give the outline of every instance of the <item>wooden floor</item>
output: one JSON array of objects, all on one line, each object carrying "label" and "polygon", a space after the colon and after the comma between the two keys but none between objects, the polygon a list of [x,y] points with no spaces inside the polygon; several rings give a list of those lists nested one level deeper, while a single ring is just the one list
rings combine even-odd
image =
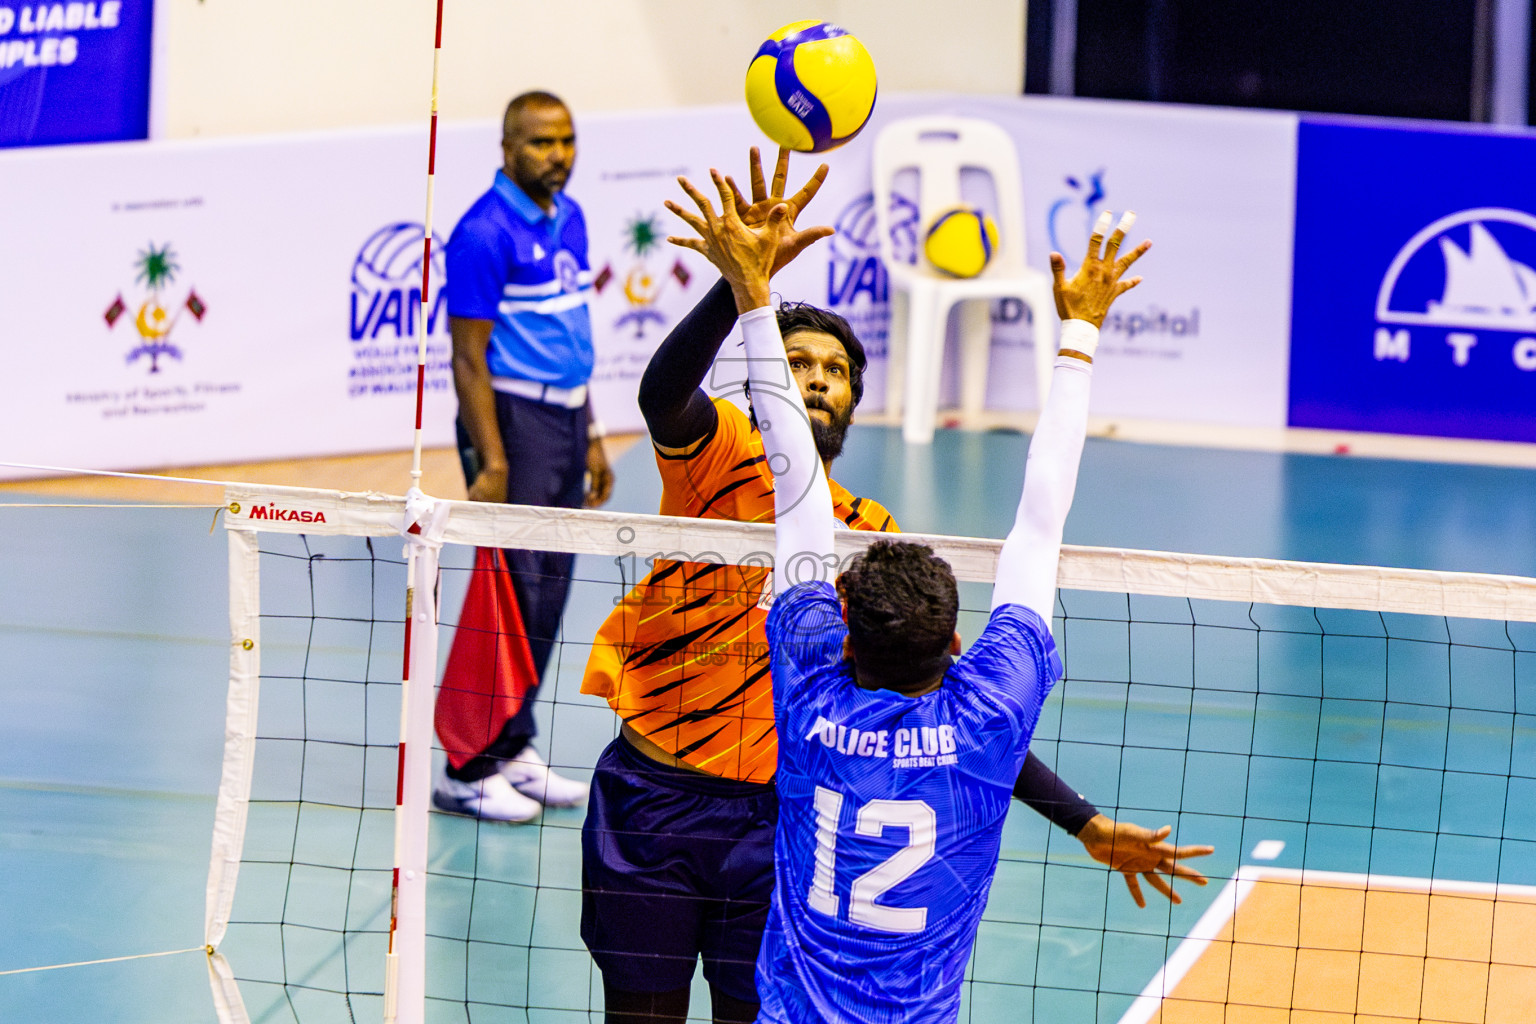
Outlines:
[{"label": "wooden floor", "polygon": [[1194,932],[1124,1018],[1122,1024],[1400,1024],[1407,1022],[1457,1022],[1461,1024],[1527,1024],[1536,1019],[1536,887],[1486,885],[1249,867],[1219,896]]}]

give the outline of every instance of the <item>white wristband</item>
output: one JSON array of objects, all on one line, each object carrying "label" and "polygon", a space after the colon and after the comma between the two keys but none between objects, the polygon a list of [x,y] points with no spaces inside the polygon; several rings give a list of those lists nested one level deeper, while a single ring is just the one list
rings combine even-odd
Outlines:
[{"label": "white wristband", "polygon": [[607,436],[607,432],[603,422],[595,417],[589,420],[588,432],[589,440],[601,440]]},{"label": "white wristband", "polygon": [[1087,356],[1091,360],[1095,353],[1099,338],[1100,329],[1089,322],[1079,319],[1068,319],[1063,322],[1060,337],[1059,350],[1071,350]]}]

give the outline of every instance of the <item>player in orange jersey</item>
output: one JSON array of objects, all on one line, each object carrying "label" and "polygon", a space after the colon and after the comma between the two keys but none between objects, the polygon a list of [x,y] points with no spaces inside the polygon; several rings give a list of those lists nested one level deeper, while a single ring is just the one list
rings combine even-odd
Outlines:
[{"label": "player in orange jersey", "polygon": [[[706,560],[660,560],[599,629],[582,689],[606,698],[624,723],[596,766],[583,838],[583,938],[603,974],[608,1024],[662,1024],[686,1019],[691,976],[701,955],[717,1022],[751,1022],[759,1009],[753,974],[773,884],[773,835],[779,807],[772,781],[777,755],[765,626],[771,552],[759,567],[726,566]],[[700,387],[738,316],[729,285],[721,280],[659,346],[642,380],[639,395],[663,481],[662,514],[752,522],[773,520],[773,485],[754,420],[726,399],[711,399]],[[862,396],[866,353],[844,319],[804,303],[779,308],[779,326],[825,468],[840,454],[854,408]],[[1015,795],[1079,838],[1094,857],[1123,872],[1139,905],[1138,875],[1177,902],[1162,874],[1206,882],[1182,860],[1213,852],[1206,846],[1171,847],[1167,828],[1155,831],[1107,818],[1031,754],[1015,786]],[[780,203],[788,206],[774,272],[832,229],[794,227],[794,221],[825,180],[825,164],[797,194],[784,199],[789,153],[781,151],[770,189],[754,149],[750,202],[736,190],[738,212],[747,223],[760,223]],[[842,527],[895,533],[897,524],[878,502],[856,496],[829,479],[835,518]],[[669,201],[667,206],[689,223],[698,216]]]}]

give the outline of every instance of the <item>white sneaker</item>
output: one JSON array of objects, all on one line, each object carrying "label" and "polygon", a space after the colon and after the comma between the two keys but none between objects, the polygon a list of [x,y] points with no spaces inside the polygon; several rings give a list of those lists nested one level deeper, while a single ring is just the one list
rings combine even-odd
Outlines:
[{"label": "white sneaker", "polygon": [[437,809],[490,821],[521,823],[531,821],[540,815],[542,808],[539,802],[519,792],[498,772],[474,782],[463,782],[441,774],[434,790],[432,802]]},{"label": "white sneaker", "polygon": [[578,806],[586,800],[589,788],[587,784],[566,778],[551,770],[532,746],[526,746],[516,757],[501,764],[500,773],[516,791],[547,806],[560,807]]}]

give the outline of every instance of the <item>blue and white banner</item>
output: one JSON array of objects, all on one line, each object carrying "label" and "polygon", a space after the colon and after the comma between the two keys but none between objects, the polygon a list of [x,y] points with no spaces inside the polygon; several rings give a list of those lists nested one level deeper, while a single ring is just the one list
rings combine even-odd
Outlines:
[{"label": "blue and white banner", "polygon": [[[1255,429],[1297,426],[1536,442],[1536,135],[1299,120],[1295,115],[1030,98],[886,96],[865,133],[826,157],[832,173],[804,220],[838,229],[774,279],[778,295],[828,307],[848,317],[871,355],[863,412],[882,410],[891,288],[876,237],[869,176],[875,135],[897,117],[945,113],[994,120],[1013,136],[1022,162],[1027,263],[1042,270],[1052,248],[1075,260],[1098,211],[1134,207],[1155,247],[1142,266],[1147,282],[1119,301],[1103,335],[1092,411],[1099,417]],[[0,410],[7,460],[113,469],[396,450],[410,444],[417,338],[427,337],[426,442],[450,445],[455,411],[440,245],[501,164],[498,122],[445,123],[439,141],[432,301],[420,305],[425,130],[421,126],[263,138],[24,149],[0,153],[0,218],[8,237],[0,265],[0,354],[20,384]],[[579,153],[569,192],[587,211],[594,276],[594,407],[613,431],[643,430],[634,392],[657,343],[716,278],[700,256],[664,243],[683,226],[661,204],[680,195],[678,174],[703,184],[712,165],[744,179],[746,147],[762,142],[740,106],[578,117]],[[126,28],[149,4],[0,3],[0,125],[10,114],[7,71],[79,65],[89,44]],[[1032,312],[1011,299],[994,304],[988,407],[1034,408]],[[897,259],[914,252],[922,227],[915,203],[897,194],[892,218]],[[66,66],[63,45],[39,46],[58,32],[78,34]],[[802,182],[814,159],[796,156],[790,177]]]},{"label": "blue and white banner", "polygon": [[1536,172],[1536,136],[1306,122],[1300,125],[1289,422],[1291,426],[1530,442],[1536,442]]},{"label": "blue and white banner", "polygon": [[151,58],[154,0],[107,0],[59,3],[0,0],[0,147],[144,139],[148,134]]},{"label": "blue and white banner", "polygon": [[[292,136],[18,150],[0,154],[0,215],[9,243],[0,259],[0,354],[20,384],[0,410],[6,461],[103,468],[189,465],[393,450],[410,444],[417,340],[427,337],[426,442],[451,445],[455,408],[440,256],[435,256],[426,314],[420,303],[425,130],[408,127]],[[832,308],[850,318],[871,356],[863,411],[883,408],[889,284],[873,232],[869,155],[881,123],[935,111],[993,118],[1014,134],[1024,166],[1028,263],[1042,270],[1053,245],[1077,258],[1098,209],[1134,207],[1157,246],[1145,264],[1147,283],[1121,301],[1103,339],[1093,412],[1101,416],[1276,427],[1283,425],[1295,118],[1288,115],[1154,109],[1107,103],[901,96],[884,98],[868,131],[827,157],[832,173],[805,221],[834,224],[840,234],[806,252],[774,280],[778,295]],[[664,335],[716,279],[702,257],[664,242],[684,227],[662,204],[681,195],[678,174],[706,184],[711,165],[745,179],[747,148],[763,142],[740,106],[577,118],[579,155],[568,191],[586,209],[594,275],[594,408],[614,432],[643,430],[635,396],[640,375]],[[434,254],[501,165],[498,122],[445,123],[439,134]],[[1030,313],[1015,301],[996,304],[989,401],[995,409],[1031,409],[1035,400]],[[917,215],[910,208],[895,226],[911,250]],[[816,162],[797,155],[790,176],[802,182]]]}]

